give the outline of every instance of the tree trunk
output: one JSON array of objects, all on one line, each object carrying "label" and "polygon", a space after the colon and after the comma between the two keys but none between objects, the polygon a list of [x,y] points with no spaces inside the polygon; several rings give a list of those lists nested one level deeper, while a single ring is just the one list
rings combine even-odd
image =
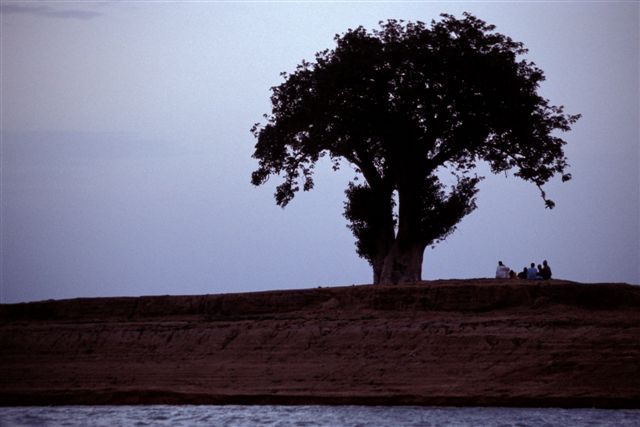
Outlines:
[{"label": "tree trunk", "polygon": [[381,257],[377,259],[370,265],[372,265],[373,273],[373,283],[374,285],[382,283],[381,282],[381,278],[383,270],[384,264],[384,257]]},{"label": "tree trunk", "polygon": [[379,275],[379,284],[394,285],[408,283],[413,283],[421,280],[421,276],[423,257],[425,248],[424,245],[418,244],[403,245],[400,241],[396,241],[387,255],[384,260],[384,264]]},{"label": "tree trunk", "polygon": [[394,239],[393,234],[391,238],[383,241],[378,245],[378,249],[377,256],[371,261],[371,265],[373,270],[373,283],[378,284],[382,283],[382,278],[384,270],[386,260],[393,246]]},{"label": "tree trunk", "polygon": [[421,281],[422,266],[424,251],[426,247],[421,236],[420,223],[421,217],[419,188],[417,183],[422,182],[418,177],[407,176],[398,190],[398,231],[393,243],[386,252],[384,262],[380,276],[379,283],[393,285]]}]

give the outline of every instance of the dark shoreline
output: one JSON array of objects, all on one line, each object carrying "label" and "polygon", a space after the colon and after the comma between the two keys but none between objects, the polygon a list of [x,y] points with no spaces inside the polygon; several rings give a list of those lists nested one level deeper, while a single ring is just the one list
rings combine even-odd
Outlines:
[{"label": "dark shoreline", "polygon": [[400,287],[359,286],[219,295],[95,298],[0,305],[0,406],[185,404],[210,405],[383,405],[536,407],[640,409],[640,287],[621,284],[582,284],[558,281],[540,282],[485,280],[431,281]]}]

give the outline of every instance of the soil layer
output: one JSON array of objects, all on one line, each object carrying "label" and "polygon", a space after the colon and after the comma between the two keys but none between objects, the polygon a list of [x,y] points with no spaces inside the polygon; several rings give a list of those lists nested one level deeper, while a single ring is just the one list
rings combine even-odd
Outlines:
[{"label": "soil layer", "polygon": [[640,408],[640,287],[621,284],[583,284],[561,281],[450,280],[391,287],[369,285],[220,295],[95,298],[0,305],[0,405],[127,404],[342,404]]}]

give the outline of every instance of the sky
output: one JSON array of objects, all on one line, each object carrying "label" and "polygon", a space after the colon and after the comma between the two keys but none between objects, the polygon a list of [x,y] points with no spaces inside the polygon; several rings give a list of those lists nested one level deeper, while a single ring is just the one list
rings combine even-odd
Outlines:
[{"label": "sky", "polygon": [[463,219],[454,235],[424,253],[423,279],[493,277],[498,259],[517,271],[527,264],[547,259],[556,278],[588,283],[613,282],[640,283],[639,2],[424,2],[420,1],[212,2],[86,1],[16,2],[2,0],[0,17],[1,303],[98,296],[209,294],[372,283],[372,269],[355,252],[354,239],[343,216],[344,190],[355,172],[346,168],[335,174],[327,162],[317,166],[314,191],[300,194],[283,210],[272,199],[277,178],[258,188],[250,185],[250,174],[258,165],[251,157],[256,142],[249,129],[270,111],[270,88],[283,82],[280,72],[292,71],[304,59],[312,61],[316,52],[335,46],[334,36],[361,25],[371,30],[389,18],[428,22],[446,12],[460,17],[465,10],[496,26],[498,31],[526,44],[528,55],[547,75],[539,93],[571,114],[583,114],[570,133],[563,134],[573,179],[565,184],[553,179],[545,188],[557,208],[546,210],[536,187],[511,176],[489,174],[480,186],[477,210]]}]

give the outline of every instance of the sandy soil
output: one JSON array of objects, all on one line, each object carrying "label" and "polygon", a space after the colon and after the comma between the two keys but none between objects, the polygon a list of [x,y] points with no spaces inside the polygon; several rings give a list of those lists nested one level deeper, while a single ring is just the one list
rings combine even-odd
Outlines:
[{"label": "sandy soil", "polygon": [[358,404],[381,404],[539,406],[640,408],[640,287],[627,285],[481,280],[424,282],[406,287],[359,286],[219,295],[81,299],[7,305],[0,305],[0,405],[181,403]]}]

